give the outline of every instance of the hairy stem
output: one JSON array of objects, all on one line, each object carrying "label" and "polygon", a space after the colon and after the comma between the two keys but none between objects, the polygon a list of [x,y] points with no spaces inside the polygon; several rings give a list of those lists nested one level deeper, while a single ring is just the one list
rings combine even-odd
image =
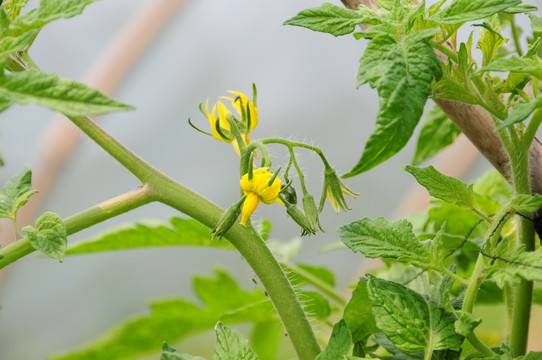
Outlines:
[{"label": "hairy stem", "polygon": [[[264,242],[254,229],[237,224],[228,231],[224,237],[232,243],[245,259],[259,278],[269,295],[287,331],[299,358],[303,360],[313,360],[321,351],[315,336],[302,307],[288,279]],[[217,224],[224,210],[209,201],[203,197],[168,177],[147,163],[117,141],[108,134],[89,118],[83,117],[69,117],[75,124],[101,147],[132,173],[151,188],[157,200],[178,210],[212,228]]]},{"label": "hairy stem", "polygon": [[[533,292],[533,282],[520,279],[519,283],[515,288],[510,333],[510,346],[514,352],[514,357],[526,354]],[[509,127],[508,129],[514,142],[513,147],[507,149],[509,153],[515,195],[526,194],[531,195],[529,167],[528,147],[521,146],[520,140],[516,139],[517,133],[515,127]],[[521,218],[519,222],[518,236],[519,244],[524,245],[526,251],[533,251],[535,247],[534,229],[533,224],[529,219]],[[539,123],[538,117],[535,121]]]},{"label": "hairy stem", "polygon": [[[154,196],[148,186],[143,186],[135,190],[111,199],[65,219],[67,235],[71,235],[96,224],[146,204],[150,202],[154,201]],[[0,269],[35,251],[28,239],[25,237],[0,250]]]}]

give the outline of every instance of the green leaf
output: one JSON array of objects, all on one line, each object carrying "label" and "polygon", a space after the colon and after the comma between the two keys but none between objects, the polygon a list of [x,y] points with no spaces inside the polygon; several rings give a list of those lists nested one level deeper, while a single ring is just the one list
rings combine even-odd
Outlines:
[{"label": "green leaf", "polygon": [[462,23],[486,18],[490,16],[513,6],[521,4],[521,0],[454,0],[448,7],[438,12],[429,19],[441,24],[445,24],[449,25]]},{"label": "green leaf", "polygon": [[10,100],[6,98],[2,97],[0,97],[0,113],[4,111],[12,105],[13,105],[13,102]]},{"label": "green leaf", "polygon": [[26,71],[0,75],[0,97],[21,104],[34,104],[44,106],[68,115],[77,116],[95,115],[118,111],[133,110],[132,106],[115,101],[102,93],[83,84],[72,80],[62,79],[54,74],[44,73],[34,70]]},{"label": "green leaf", "polygon": [[328,317],[331,313],[331,309],[328,300],[321,294],[317,292],[312,291],[296,290],[296,292],[300,301],[303,305],[304,310],[309,317],[320,319],[324,319]]},{"label": "green leaf", "polygon": [[299,268],[307,272],[321,280],[327,284],[331,286],[335,286],[335,276],[333,272],[329,269],[323,266],[318,266],[307,264],[302,263],[298,263],[293,267],[288,267],[288,270],[295,273],[303,278],[303,275],[296,272],[296,268]]},{"label": "green leaf", "polygon": [[4,37],[0,40],[0,59],[14,53],[24,50],[33,40],[37,33],[36,29],[31,31],[26,32],[19,36],[13,36],[15,37],[10,36]]},{"label": "green leaf", "polygon": [[539,59],[531,58],[519,58],[516,56],[512,56],[508,58],[500,58],[483,67],[479,70],[480,72],[487,71],[521,73],[530,75],[542,80],[542,67]]},{"label": "green leaf", "polygon": [[280,321],[269,321],[265,322],[259,322],[255,323],[252,329],[249,342],[250,346],[257,354],[260,360],[276,360],[280,346],[280,342],[284,337],[284,329]]},{"label": "green leaf", "polygon": [[[215,270],[215,278],[198,277],[194,282],[196,294],[201,301],[202,305],[183,299],[168,299],[154,302],[150,304],[150,314],[136,316],[122,324],[118,325],[107,334],[78,350],[63,355],[49,356],[50,360],[109,360],[130,359],[140,357],[145,354],[159,351],[164,340],[173,343],[189,337],[212,329],[218,320],[222,320],[227,314],[236,313],[236,317],[230,317],[234,322],[269,321],[276,321],[276,314],[270,301],[259,289],[249,292],[241,288],[230,275],[221,270]],[[253,310],[244,312],[246,316],[242,318],[243,310],[248,308]]]},{"label": "green leaf", "polygon": [[412,165],[418,165],[424,161],[432,157],[447,146],[453,143],[456,138],[461,132],[445,113],[437,106],[433,106],[426,116],[420,132],[414,157],[412,161]]},{"label": "green leaf", "polygon": [[17,29],[22,32],[32,29],[40,29],[47,24],[53,21],[63,18],[70,18],[81,13],[86,6],[98,0],[41,0],[38,8],[33,9],[22,15],[17,17],[13,22],[12,27]]},{"label": "green leaf", "polygon": [[344,310],[343,317],[345,322],[348,326],[352,334],[353,342],[357,342],[362,340],[374,333],[379,331],[376,324],[372,311],[372,307],[368,293],[366,279],[362,278],[358,283],[349,302]]},{"label": "green leaf", "polygon": [[505,121],[503,121],[498,127],[497,125],[496,131],[501,130],[513,124],[521,122],[531,115],[537,108],[542,107],[542,97],[539,97],[527,103],[522,103],[515,105],[513,110]]},{"label": "green leaf", "polygon": [[473,187],[474,192],[483,195],[487,195],[492,199],[496,201],[501,205],[505,205],[509,200],[512,196],[512,191],[510,185],[502,175],[495,169],[491,169],[486,172],[483,176],[476,180]]},{"label": "green leaf", "polygon": [[528,14],[529,19],[530,17],[531,25],[532,29],[533,27],[533,31],[536,35],[536,33],[542,33],[542,18],[540,17],[538,17],[532,14]]},{"label": "green leaf", "polygon": [[19,14],[21,9],[25,7],[28,1],[29,0],[6,0],[2,2],[2,6],[5,10],[11,20],[15,19]]},{"label": "green leaf", "polygon": [[368,288],[377,325],[399,350],[412,352],[454,349],[460,347],[463,342],[463,337],[454,331],[454,324],[456,319],[454,315],[439,308],[435,302],[425,298],[419,294],[397,283],[376,278],[368,274],[369,279]]},{"label": "green leaf", "polygon": [[268,241],[273,226],[271,222],[270,221],[265,219],[261,219],[256,225],[256,229],[264,241]]},{"label": "green leaf", "polygon": [[536,6],[534,6],[526,4],[521,4],[519,5],[510,7],[503,11],[504,13],[509,14],[514,14],[525,13],[535,11],[538,9]]},{"label": "green leaf", "polygon": [[474,197],[472,186],[468,186],[456,178],[444,175],[439,172],[432,166],[421,168],[406,165],[405,170],[414,176],[419,184],[425,187],[428,191],[430,195],[434,197],[456,205],[461,207],[469,209],[473,207]]},{"label": "green leaf", "polygon": [[354,252],[360,252],[369,258],[388,258],[395,259],[402,262],[416,262],[422,264],[427,264],[429,257],[424,247],[417,239],[412,230],[412,226],[407,220],[398,220],[390,223],[384,218],[380,217],[375,219],[364,218],[338,228],[338,233],[342,241]]},{"label": "green leaf", "polygon": [[344,320],[340,320],[337,324],[334,325],[332,333],[328,344],[324,351],[317,356],[314,360],[336,360],[343,359],[345,356],[350,355],[350,349],[352,346],[352,336],[350,331]]},{"label": "green leaf", "polygon": [[65,224],[58,214],[50,212],[45,212],[36,222],[36,226],[35,230],[32,226],[24,226],[23,230],[28,238],[33,248],[40,251],[47,256],[62,262],[63,260],[67,244],[67,237]]},{"label": "green leaf", "polygon": [[195,357],[178,351],[164,342],[163,347],[162,346],[163,351],[161,355],[160,360],[205,360],[204,358],[197,356]]},{"label": "green leaf", "polygon": [[[525,251],[525,246],[521,245],[507,254],[498,254],[499,258],[488,269],[488,273],[501,289],[505,285],[515,285],[519,282],[520,278],[530,281],[542,281],[542,247],[534,251]],[[504,242],[507,241],[502,239],[503,247],[506,247]]]},{"label": "green leaf", "polygon": [[441,31],[432,29],[409,33],[398,42],[393,37],[386,35],[376,36],[368,45],[360,61],[360,66],[357,78],[357,86],[369,82],[370,86],[378,89],[380,107],[374,132],[368,140],[360,160],[344,177],[354,176],[370,169],[390,158],[406,145],[422,115],[427,98],[431,91],[432,80],[440,78],[441,74],[441,65],[428,41]]},{"label": "green leaf", "polygon": [[377,24],[376,18],[371,19],[366,12],[357,11],[346,9],[330,3],[325,3],[319,7],[304,9],[292,18],[284,22],[284,25],[290,25],[304,27],[314,31],[324,32],[336,36],[340,36],[352,33],[357,25],[364,24]]},{"label": "green leaf", "polygon": [[527,214],[539,210],[542,206],[542,196],[538,194],[533,195],[535,196],[525,195],[519,195],[514,198],[511,203],[511,210],[512,210],[525,216]]},{"label": "green leaf", "polygon": [[212,241],[209,229],[195,220],[173,217],[167,222],[155,220],[151,220],[130,224],[123,225],[109,230],[102,234],[92,239],[80,241],[74,244],[70,245],[66,252],[66,255],[73,255],[99,252],[123,250],[150,247],[175,246],[196,246],[217,247],[227,249],[232,249],[231,245],[225,241]]},{"label": "green leaf", "polygon": [[473,331],[482,321],[481,319],[475,317],[470,313],[463,311],[456,311],[455,313],[458,319],[455,323],[455,331],[459,334],[467,338]]},{"label": "green leaf", "polygon": [[219,321],[216,326],[216,335],[217,339],[214,350],[213,357],[214,360],[257,360],[258,358],[255,352],[248,346],[248,341],[241,333],[229,328]]},{"label": "green leaf", "polygon": [[0,217],[5,218],[15,219],[18,209],[24,205],[32,195],[38,191],[32,187],[31,181],[32,173],[30,169],[24,169],[22,172],[10,179],[0,192]]},{"label": "green leaf", "polygon": [[522,360],[542,360],[542,352],[536,352],[532,351],[523,357],[522,356]]}]

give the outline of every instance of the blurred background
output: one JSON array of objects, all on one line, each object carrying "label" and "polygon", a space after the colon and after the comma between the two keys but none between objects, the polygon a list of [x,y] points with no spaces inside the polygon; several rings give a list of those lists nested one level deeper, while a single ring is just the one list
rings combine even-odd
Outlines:
[{"label": "blurred background", "polygon": [[[204,130],[209,125],[198,109],[198,104],[209,98],[211,105],[229,90],[239,90],[250,96],[252,81],[258,86],[259,125],[251,134],[253,138],[275,136],[303,141],[319,146],[340,174],[355,166],[373,128],[378,106],[378,94],[367,86],[355,90],[355,75],[366,43],[349,36],[338,38],[300,28],[283,26],[283,22],[304,8],[318,6],[323,1],[305,0],[268,2],[244,0],[215,1],[207,0],[181,1],[177,11],[114,92],[113,97],[136,107],[135,111],[104,116],[96,120],[111,134],[157,168],[223,207],[227,207],[238,199],[238,158],[231,145],[196,132],[187,123],[188,116]],[[194,297],[191,291],[191,274],[211,275],[215,266],[232,272],[247,289],[255,286],[250,280],[254,275],[239,255],[214,249],[196,248],[162,248],[69,257],[61,264],[51,260],[30,256],[12,265],[0,284],[0,360],[42,359],[46,354],[56,353],[79,346],[97,337],[128,317],[146,312],[149,300],[173,296]],[[322,247],[338,241],[336,227],[363,217],[393,217],[414,181],[401,167],[411,162],[415,147],[415,135],[406,148],[389,161],[366,173],[344,182],[361,196],[346,199],[353,210],[336,215],[327,203],[320,220],[326,232],[305,239],[299,260],[331,267],[337,274],[339,288],[347,288],[362,273],[363,257],[345,250],[320,253]],[[57,72],[62,77],[83,80],[91,67],[130,18],[146,2],[142,0],[103,0],[89,6],[80,17],[55,22],[45,27],[29,53],[44,72]],[[71,152],[39,212],[54,211],[64,218],[137,187],[138,181],[89,140],[83,138]],[[53,113],[43,108],[14,106],[1,115],[0,151],[7,165],[0,169],[0,184],[33,163]],[[164,219],[181,214],[161,204],[150,204],[70,237],[70,242],[91,237],[115,225],[145,219]],[[299,229],[280,206],[259,206],[254,218],[268,218],[275,224],[270,237],[287,241],[299,235]],[[319,199],[323,168],[311,153],[299,151],[299,158],[313,194]],[[468,181],[483,173],[490,165],[479,157],[463,178]],[[275,166],[286,164],[287,154],[278,147],[271,150]],[[189,341],[183,344],[182,351],[205,355]]]}]

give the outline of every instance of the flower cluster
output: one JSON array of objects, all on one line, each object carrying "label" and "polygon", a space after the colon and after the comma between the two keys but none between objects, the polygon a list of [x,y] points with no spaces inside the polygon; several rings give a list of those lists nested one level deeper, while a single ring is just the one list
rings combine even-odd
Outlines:
[{"label": "flower cluster", "polygon": [[[236,97],[220,97],[229,102],[234,111],[234,113],[220,100],[209,111],[209,99],[205,104],[205,110],[200,104],[200,109],[209,122],[212,132],[210,133],[197,129],[221,141],[232,143],[235,150],[241,157],[243,175],[240,181],[240,186],[242,193],[240,200],[234,204],[224,213],[213,231],[214,236],[222,237],[241,217],[239,224],[245,225],[260,203],[271,204],[276,202],[286,206],[286,213],[302,228],[302,235],[313,234],[322,229],[320,225],[319,214],[323,208],[327,198],[336,212],[349,210],[345,200],[344,195],[356,197],[358,195],[346,187],[341,181],[335,170],[331,168],[320,150],[308,145],[282,139],[269,138],[255,141],[252,146],[248,134],[258,125],[258,111],[256,105],[256,89],[254,86],[252,102],[242,92],[228,91]],[[317,207],[314,198],[308,191],[304,182],[304,176],[296,160],[293,151],[294,146],[309,149],[318,153],[325,165],[323,188],[319,206]],[[280,168],[273,173],[269,171],[270,159],[264,145],[274,143],[285,145],[290,149],[290,159],[284,175],[287,184],[283,185],[282,180],[277,177]],[[295,165],[303,192],[302,210],[297,205],[297,193],[288,178],[288,172],[292,164]],[[256,170],[253,161],[255,154],[255,149],[261,150],[263,156],[262,163]]]},{"label": "flower cluster", "polygon": [[[209,112],[209,99],[205,104],[205,114],[208,120],[212,130],[212,135],[215,139],[226,142],[232,143],[236,152],[240,155],[240,146],[243,147],[249,144],[250,140],[248,136],[249,132],[255,128],[258,122],[258,112],[254,103],[249,100],[247,96],[240,92],[234,91],[228,91],[236,97],[229,97],[225,96],[221,98],[229,101],[237,114],[236,117],[222,101],[218,101]],[[241,137],[242,145],[239,144],[239,140],[236,136],[235,132],[232,130],[232,126],[236,126]]]}]

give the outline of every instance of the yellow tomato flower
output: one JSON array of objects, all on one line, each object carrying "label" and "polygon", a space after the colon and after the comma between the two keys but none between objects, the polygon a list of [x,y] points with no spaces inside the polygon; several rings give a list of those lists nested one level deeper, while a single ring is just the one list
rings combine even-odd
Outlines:
[{"label": "yellow tomato flower", "polygon": [[243,192],[246,196],[241,213],[241,224],[245,225],[247,220],[248,220],[255,210],[259,203],[271,204],[275,202],[282,204],[282,202],[278,197],[281,188],[282,182],[279,178],[275,178],[271,184],[268,184],[273,177],[273,173],[269,172],[267,166],[253,171],[252,179],[249,179],[249,174],[244,174],[240,181],[240,185]]},{"label": "yellow tomato flower", "polygon": [[339,213],[341,209],[345,211],[350,209],[347,205],[343,195],[353,196],[352,197],[356,198],[359,194],[353,192],[341,182],[334,169],[330,168],[326,168],[324,174],[324,180],[322,192],[319,209],[320,213],[322,211],[326,197],[332,206],[336,213]]},{"label": "yellow tomato flower", "polygon": [[236,96],[235,98],[229,97],[221,97],[230,101],[232,106],[237,114],[237,116],[233,114],[223,102],[219,101],[215,104],[209,113],[209,100],[207,99],[205,106],[205,114],[211,127],[213,137],[218,140],[231,143],[238,154],[240,154],[239,145],[237,140],[232,132],[228,119],[229,116],[235,121],[240,133],[245,146],[249,144],[250,140],[248,136],[249,132],[254,129],[258,122],[258,112],[256,106],[245,95],[240,92],[234,91],[228,91]]}]

